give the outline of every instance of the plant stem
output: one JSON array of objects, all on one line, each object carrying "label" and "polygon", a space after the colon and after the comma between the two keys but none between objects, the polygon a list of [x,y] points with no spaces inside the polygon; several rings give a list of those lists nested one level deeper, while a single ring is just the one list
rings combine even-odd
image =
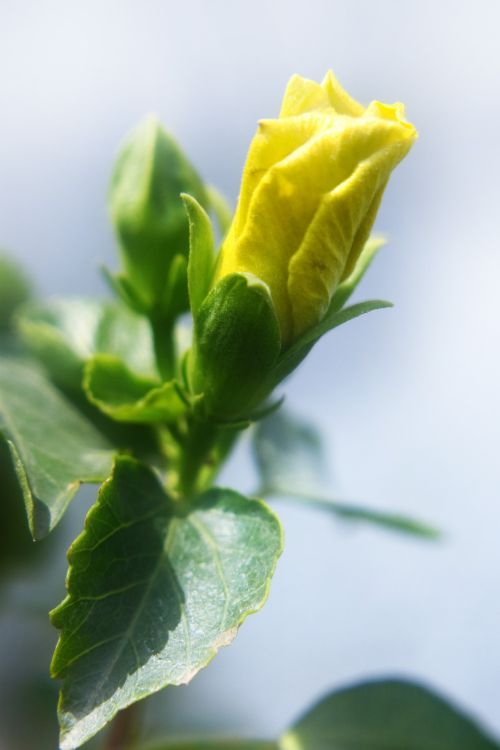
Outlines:
[{"label": "plant stem", "polygon": [[132,704],[127,708],[119,712],[112,723],[110,730],[105,742],[103,750],[131,750],[137,738],[138,732],[138,717],[137,704]]},{"label": "plant stem", "polygon": [[176,362],[174,336],[173,325],[173,321],[158,317],[150,319],[157,365],[161,376],[165,381],[170,380],[175,376],[175,366]]}]

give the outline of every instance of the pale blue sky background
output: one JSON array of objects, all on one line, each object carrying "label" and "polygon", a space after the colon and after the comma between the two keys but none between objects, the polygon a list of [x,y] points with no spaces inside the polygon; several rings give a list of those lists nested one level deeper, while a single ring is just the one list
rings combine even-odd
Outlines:
[{"label": "pale blue sky background", "polygon": [[[385,297],[397,303],[394,310],[375,313],[332,334],[317,347],[286,389],[291,408],[318,421],[327,439],[332,468],[332,495],[419,515],[446,529],[446,541],[438,546],[413,542],[368,529],[349,532],[315,513],[280,505],[288,542],[265,611],[247,621],[233,646],[225,651],[187,688],[168,691],[157,699],[175,732],[196,723],[201,729],[223,726],[250,734],[273,734],[320,693],[353,679],[394,672],[418,677],[453,695],[500,732],[500,465],[499,244],[498,240],[499,190],[500,55],[498,44],[500,5],[496,2],[266,0],[193,0],[184,3],[146,0],[29,1],[2,0],[0,7],[0,243],[30,267],[42,293],[91,293],[104,290],[95,270],[102,261],[114,266],[113,243],[105,208],[108,177],[118,142],[143,114],[155,110],[185,148],[204,176],[235,199],[246,150],[258,118],[276,115],[287,78],[294,72],[319,79],[330,66],[357,99],[403,100],[421,138],[391,182],[376,226],[392,239],[359,291],[365,297]],[[245,490],[252,487],[251,463],[242,451],[225,478]]]}]

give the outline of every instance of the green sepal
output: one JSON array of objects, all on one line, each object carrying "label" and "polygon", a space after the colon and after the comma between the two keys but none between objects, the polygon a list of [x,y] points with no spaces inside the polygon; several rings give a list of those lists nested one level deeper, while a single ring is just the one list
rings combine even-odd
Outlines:
[{"label": "green sepal", "polygon": [[190,246],[188,268],[188,283],[189,297],[192,316],[196,318],[199,310],[210,288],[213,274],[215,255],[215,243],[210,218],[193,196],[186,194],[181,195],[189,219],[189,236]]},{"label": "green sepal", "polygon": [[[119,153],[111,180],[109,202],[111,218],[118,240],[124,273],[136,299],[142,300],[148,314],[160,315],[166,296],[165,288],[171,264],[176,255],[188,256],[188,222],[180,197],[181,193],[186,192],[196,197],[200,203],[207,205],[208,201],[202,181],[173,138],[164,130],[156,117],[150,115],[132,132]],[[187,295],[184,295],[185,309],[187,308]]]},{"label": "green sepal", "polygon": [[194,351],[191,359],[192,371],[190,379],[196,393],[204,393],[204,403],[209,415],[216,420],[233,422],[247,419],[251,413],[269,393],[267,386],[270,374],[278,361],[281,344],[279,325],[267,285],[251,274],[236,273],[224,277],[210,292],[200,308],[194,327]]},{"label": "green sepal", "polygon": [[331,330],[351,320],[374,310],[389,308],[393,306],[390,302],[379,300],[367,300],[339,310],[330,310],[319,323],[305,332],[287,349],[281,355],[271,375],[272,387],[278,384],[294,370],[300,364],[320,338]]},{"label": "green sepal", "polygon": [[380,249],[385,245],[386,241],[384,237],[375,235],[370,237],[366,243],[360,255],[352,272],[338,287],[330,303],[328,310],[327,315],[331,315],[342,308],[355,290],[373,261]]},{"label": "green sepal", "polygon": [[143,376],[133,372],[118,357],[102,354],[95,356],[86,363],[84,375],[84,389],[89,401],[105,414],[116,421],[149,424],[173,422],[188,410],[186,399],[181,396],[181,386],[175,381],[161,383],[159,380]]}]

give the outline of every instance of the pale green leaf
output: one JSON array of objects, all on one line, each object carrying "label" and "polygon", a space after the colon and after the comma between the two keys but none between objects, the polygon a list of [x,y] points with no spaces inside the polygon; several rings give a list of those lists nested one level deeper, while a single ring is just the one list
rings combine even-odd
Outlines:
[{"label": "pale green leaf", "polygon": [[332,693],[309,711],[282,737],[279,744],[280,750],[498,750],[498,746],[473,719],[438,695],[422,686],[403,681],[391,680],[362,684]]},{"label": "pale green leaf", "polygon": [[183,193],[182,197],[189,221],[189,230],[190,246],[188,268],[188,286],[191,310],[193,317],[197,316],[198,311],[209,291],[213,275],[214,261],[214,240],[211,222],[207,214],[200,204],[191,196]]},{"label": "pale green leaf", "polygon": [[111,355],[98,355],[89,360],[85,367],[84,388],[88,399],[105,414],[116,421],[150,424],[174,421],[187,411],[187,406],[181,395],[180,385],[173,381],[162,383],[156,379],[138,375],[127,368],[120,359]]},{"label": "pale green leaf", "polygon": [[60,701],[61,749],[77,748],[106,724],[122,708],[166,686],[184,684],[212,659],[218,648],[231,642],[245,617],[263,606],[282,544],[279,522],[264,503],[245,498],[232,491],[214,488],[187,506],[171,500],[150,469],[124,456],[118,459],[112,478],[103,485],[97,502],[87,517],[85,530],[72,546],[69,554],[68,597],[52,614],[53,624],[62,631],[53,661],[53,675],[64,680]]},{"label": "pale green leaf", "polygon": [[35,364],[0,357],[0,434],[8,443],[20,487],[25,501],[31,533],[37,539],[42,538],[56,525],[82,482],[99,482],[108,475],[112,462],[112,447],[96,428],[53,386]]}]

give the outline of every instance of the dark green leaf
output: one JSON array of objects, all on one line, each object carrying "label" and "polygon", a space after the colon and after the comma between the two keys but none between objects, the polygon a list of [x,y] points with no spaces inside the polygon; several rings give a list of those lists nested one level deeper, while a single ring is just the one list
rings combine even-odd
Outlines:
[{"label": "dark green leaf", "polygon": [[6,358],[0,358],[0,434],[7,440],[27,510],[30,528],[34,538],[39,539],[46,535],[58,522],[81,482],[99,482],[108,475],[112,461],[112,450],[110,445],[103,437],[47,379],[35,365]]},{"label": "dark green leaf", "polygon": [[98,355],[89,360],[85,368],[84,388],[89,400],[108,416],[117,421],[150,424],[173,421],[187,411],[187,406],[180,394],[180,386],[174,381],[163,383],[158,380],[138,375],[129,370],[119,358],[108,355]]},{"label": "dark green leaf", "polygon": [[308,712],[282,738],[279,744],[280,750],[498,750],[498,745],[468,716],[436,694],[422,686],[403,681],[382,681],[357,685],[331,694]]},{"label": "dark green leaf", "polygon": [[18,321],[21,334],[28,347],[42,362],[56,383],[62,386],[77,389],[81,387],[84,362],[98,353],[112,354],[121,359],[134,370],[151,375],[155,373],[155,360],[150,327],[147,319],[130,311],[122,304],[75,298],[53,300],[49,302],[32,303],[24,307]]},{"label": "dark green leaf", "polygon": [[6,443],[0,436],[0,525],[1,533],[0,556],[0,576],[6,571],[10,572],[12,567],[27,563],[40,551],[40,545],[34,543],[28,528],[26,516],[23,505],[23,496],[17,480],[9,449]]},{"label": "dark green leaf", "polygon": [[65,750],[78,747],[108,722],[118,710],[166,686],[186,683],[213,658],[218,648],[231,642],[245,617],[263,606],[282,543],[280,524],[265,504],[222,489],[211,489],[188,507],[171,500],[150,469],[124,456],[118,459],[112,478],[103,485],[98,501],[87,517],[85,530],[72,546],[69,554],[68,597],[52,614],[54,625],[62,631],[52,666],[54,676],[64,680],[60,704],[61,746]]}]

